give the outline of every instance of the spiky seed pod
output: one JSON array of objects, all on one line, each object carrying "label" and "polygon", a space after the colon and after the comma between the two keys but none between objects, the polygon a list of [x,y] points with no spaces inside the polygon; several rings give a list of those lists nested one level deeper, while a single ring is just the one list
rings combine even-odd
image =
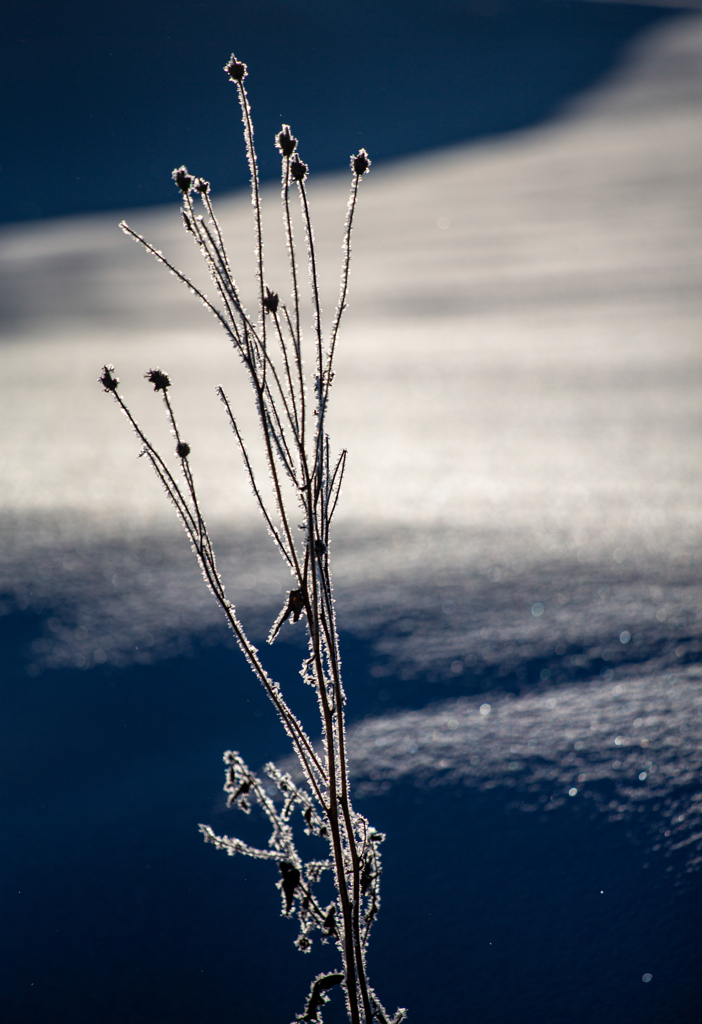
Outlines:
[{"label": "spiky seed pod", "polygon": [[143,376],[152,383],[155,391],[161,390],[165,392],[171,385],[170,378],[158,368],[147,371]]},{"label": "spiky seed pod", "polygon": [[187,459],[191,451],[190,445],[183,441],[179,441],[176,447],[176,453],[179,458],[183,459]]},{"label": "spiky seed pod", "polygon": [[359,177],[368,171],[371,165],[371,161],[369,158],[366,150],[362,148],[359,151],[357,155],[351,157],[351,167],[355,175]]},{"label": "spiky seed pod", "polygon": [[284,157],[288,157],[292,156],[296,148],[298,140],[291,134],[290,126],[284,124],[281,131],[276,135],[275,144],[278,149]]},{"label": "spiky seed pod", "polygon": [[234,54],[232,54],[228,62],[224,67],[225,72],[229,75],[230,79],[238,84],[242,83],[247,74],[247,66],[245,63],[238,61]]},{"label": "spiky seed pod", "polygon": [[193,178],[188,171],[186,167],[183,165],[180,167],[175,169],[172,173],[172,177],[176,185],[185,196],[190,190],[193,183]]},{"label": "spiky seed pod", "polygon": [[268,288],[266,288],[266,293],[263,299],[263,305],[265,310],[274,315],[277,311],[279,303],[279,295]]},{"label": "spiky seed pod", "polygon": [[209,194],[210,190],[210,183],[201,177],[198,177],[193,180],[193,190],[199,193],[204,195]]},{"label": "spiky seed pod", "polygon": [[119,379],[114,376],[114,365],[105,365],[101,375],[98,379],[106,391],[115,393],[119,383]]},{"label": "spiky seed pod", "polygon": [[298,182],[303,182],[308,172],[308,166],[301,160],[297,154],[296,154],[291,162],[290,167],[291,174],[294,180]]}]

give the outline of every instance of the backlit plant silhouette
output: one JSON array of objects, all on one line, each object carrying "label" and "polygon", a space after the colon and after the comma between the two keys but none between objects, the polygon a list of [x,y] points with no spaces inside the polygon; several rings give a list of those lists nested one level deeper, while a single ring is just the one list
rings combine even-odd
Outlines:
[{"label": "backlit plant silhouette", "polygon": [[[379,909],[380,847],[383,837],[352,806],[347,758],[342,679],[330,563],[330,530],[346,465],[346,451],[334,456],[326,429],[338,332],[347,299],[351,233],[359,185],[371,163],[364,149],[351,158],[352,180],[344,237],[339,301],[327,337],[323,336],[317,262],[306,185],[308,168],[297,153],[297,141],[286,124],[275,138],[282,161],[282,210],[289,260],[292,302],[287,306],[270,287],[264,272],[261,199],[251,112],[244,84],[247,66],[232,56],[224,69],[238,90],[250,172],[256,243],[257,314],[253,317],[244,308],[212,204],[209,183],[180,167],[172,175],[182,195],[184,226],[200,249],[218,296],[214,302],[126,223],[120,226],[194,292],[219,322],[241,360],[252,389],[271,486],[271,500],[264,496],[229,400],[222,387],[217,389],[259,508],[273,540],[294,581],[267,639],[272,644],[285,620],[305,621],[309,645],[301,670],[302,679],[316,691],[322,730],[321,748],[313,742],[289,704],[279,684],[268,675],[258,651],[245,632],[218,572],[213,548],[202,513],[190,460],[191,450],[180,431],[170,396],[171,378],[159,368],[145,375],[163,400],[175,443],[176,468],[172,469],[143,432],[120,393],[113,366],[104,366],[100,381],[126,415],[164,489],[178,512],[209,588],[219,604],[254,675],[266,691],[292,743],[305,783],[299,785],[270,763],[265,770],[273,786],[258,779],[235,751],[225,753],[227,802],[248,814],[256,804],[272,827],[267,849],[257,849],[238,839],[215,835],[210,826],[200,826],[206,841],[227,852],[277,863],[283,915],[298,920],[297,948],[308,952],[315,932],[336,945],[341,959],[337,970],[316,976],[299,1021],[320,1022],[330,988],[343,986],[349,1020],[356,1024],[396,1024],[406,1016],[401,1008],[391,1019],[368,982],[366,956],[369,934]],[[314,372],[306,370],[301,315],[300,273],[292,223],[290,191],[298,191],[305,233],[313,318],[310,351]],[[328,856],[305,861],[296,844],[293,825],[296,813],[306,834],[326,841]],[[328,903],[318,897],[318,884],[326,871],[333,875],[336,896]]]}]

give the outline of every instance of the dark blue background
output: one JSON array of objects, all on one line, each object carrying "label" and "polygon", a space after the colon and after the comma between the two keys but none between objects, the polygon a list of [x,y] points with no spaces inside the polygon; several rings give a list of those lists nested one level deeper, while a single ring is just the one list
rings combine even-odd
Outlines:
[{"label": "dark blue background", "polygon": [[[196,823],[265,843],[258,823],[223,807],[221,751],[237,747],[253,766],[288,753],[282,729],[238,652],[224,644],[149,666],[49,671],[33,679],[24,672],[29,643],[42,632],[42,616],[17,612],[2,617],[2,700],[3,820],[10,826],[3,857],[5,880],[2,1019],[13,1024],[157,1024],[184,1024],[221,1017],[242,1024],[287,1024],[300,1009],[313,973],[336,967],[334,950],[318,946],[310,958],[293,949],[294,923],[281,920],[274,865],[225,856],[202,842]],[[410,1006],[412,1020],[435,1024],[450,1019],[495,1024],[700,1024],[702,927],[697,876],[681,881],[682,864],[651,853],[629,822],[608,822],[575,801],[546,817],[508,809],[513,791],[480,793],[453,786],[421,791],[409,785],[357,802],[376,827],[385,831],[383,905],[369,951],[373,978],[386,1004]],[[375,682],[368,674],[372,651],[360,639],[342,638],[351,722],[380,709]],[[298,650],[284,642],[266,655],[275,676],[294,684]],[[385,678],[393,706],[402,706],[403,682]],[[422,681],[424,703],[440,697],[436,686]],[[461,689],[479,690],[481,682],[468,675]],[[423,697],[415,684],[408,701],[415,707]],[[339,1012],[328,1015],[329,1024],[345,1019]],[[297,683],[298,700],[312,695]],[[652,984],[641,984],[644,971],[654,975]]]},{"label": "dark blue background", "polygon": [[262,173],[268,178],[279,173],[272,140],[282,121],[291,123],[314,170],[346,167],[349,153],[363,145],[379,160],[528,125],[552,114],[566,98],[589,86],[616,63],[624,44],[646,26],[676,14],[651,7],[541,0],[358,0],[350,4],[323,0],[120,0],[112,5],[85,0],[24,0],[4,5],[0,38],[0,160],[3,178],[0,221],[172,201],[171,169],[183,162],[212,181],[217,192],[245,184],[247,178],[234,89],[221,69],[232,50],[250,66],[248,85],[256,119]]}]

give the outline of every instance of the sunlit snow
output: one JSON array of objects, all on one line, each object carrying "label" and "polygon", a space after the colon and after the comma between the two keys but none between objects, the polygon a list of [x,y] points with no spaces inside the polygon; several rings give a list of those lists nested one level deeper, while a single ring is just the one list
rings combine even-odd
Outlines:
[{"label": "sunlit snow", "polygon": [[[699,839],[700,609],[700,189],[702,162],[702,17],[695,14],[655,30],[635,47],[625,68],[546,126],[375,168],[363,186],[355,235],[349,317],[343,332],[333,395],[333,440],[351,453],[333,550],[339,616],[345,632],[373,640],[372,674],[382,694],[386,679],[436,682],[470,677],[476,695],[413,711],[395,711],[355,727],[353,765],[359,787],[381,789],[409,777],[419,783],[506,787],[523,810],[546,811],[562,802],[587,801],[593,813],[636,816],[637,807],[658,805],[653,846],[694,848]],[[121,212],[4,229],[0,239],[4,339],[0,380],[3,591],[22,606],[50,612],[44,636],[34,642],[31,669],[143,661],[185,649],[193,636],[219,638],[217,611],[200,582],[185,541],[124,422],[95,382],[102,363],[112,361],[137,414],[168,449],[168,428],[141,375],[152,365],[167,370],[232,599],[262,634],[278,610],[289,581],[268,546],[213,389],[223,382],[252,434],[245,380],[215,325],[193,297],[118,232]],[[310,186],[328,316],[333,312],[348,175],[323,176]],[[175,207],[128,213],[127,220],[188,271],[198,266]],[[218,201],[241,287],[253,295],[252,227],[248,195]],[[284,291],[284,263],[274,188],[268,190],[269,281]],[[502,683],[523,678],[526,664],[537,665],[542,692],[506,697]]]}]

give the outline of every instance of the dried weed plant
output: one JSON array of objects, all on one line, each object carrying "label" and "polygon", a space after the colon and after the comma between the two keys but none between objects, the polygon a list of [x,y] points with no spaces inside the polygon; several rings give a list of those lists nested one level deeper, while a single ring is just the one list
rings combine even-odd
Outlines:
[{"label": "dried weed plant", "polygon": [[[273,786],[260,780],[234,750],[225,753],[227,802],[247,814],[256,804],[272,827],[267,849],[255,848],[239,839],[216,835],[209,826],[200,826],[206,841],[227,852],[277,862],[284,917],[296,917],[300,928],[295,944],[302,952],[310,950],[314,933],[335,944],[341,959],[337,969],[314,978],[300,1022],[319,1022],[331,988],[341,985],[352,1024],[398,1024],[406,1015],[402,1008],[390,1017],[368,981],[366,954],[370,931],[379,911],[380,845],[384,839],[352,805],[347,757],[343,689],[330,563],[330,532],[346,464],[346,450],[334,458],[325,424],[334,374],[333,365],[340,323],[346,306],[351,250],[350,242],[359,184],[371,165],[365,149],[351,158],[352,182],[344,235],[339,300],[327,339],[322,330],[318,269],[306,182],[309,169],[297,153],[297,141],[286,124],[274,140],[282,158],[282,213],[289,260],[292,302],[288,307],[268,285],[264,272],[261,198],[251,110],[244,83],[248,68],[232,55],[224,69],[238,90],[250,173],[256,244],[257,315],[253,318],[244,308],[211,201],[209,183],[180,166],[172,175],[182,195],[184,227],[199,248],[219,298],[214,303],[162,254],[123,222],[120,227],[185,284],[217,319],[242,362],[252,389],[270,481],[271,501],[264,496],[227,395],[220,386],[217,391],[242,456],[252,491],[270,534],[294,581],[267,639],[272,644],[286,620],[305,621],[309,646],[299,674],[316,691],[322,732],[321,747],[313,742],[278,684],[268,674],[258,651],[247,635],[218,573],[213,546],[204,520],[190,459],[191,448],[181,435],[170,394],[171,379],[159,368],[144,374],[163,401],[174,440],[178,470],[172,470],[142,430],[119,391],[113,366],[105,366],[99,381],[123,411],[182,522],[208,586],[220,606],[251,669],[271,701],[295,750],[305,782],[304,787],[269,763],[265,770]],[[291,188],[298,191],[305,233],[313,318],[313,375],[305,371],[299,266],[291,213]],[[305,834],[325,841],[325,858],[305,860],[294,837],[293,817],[298,811]],[[327,904],[318,895],[318,884],[327,871],[333,875],[336,896]]]}]

